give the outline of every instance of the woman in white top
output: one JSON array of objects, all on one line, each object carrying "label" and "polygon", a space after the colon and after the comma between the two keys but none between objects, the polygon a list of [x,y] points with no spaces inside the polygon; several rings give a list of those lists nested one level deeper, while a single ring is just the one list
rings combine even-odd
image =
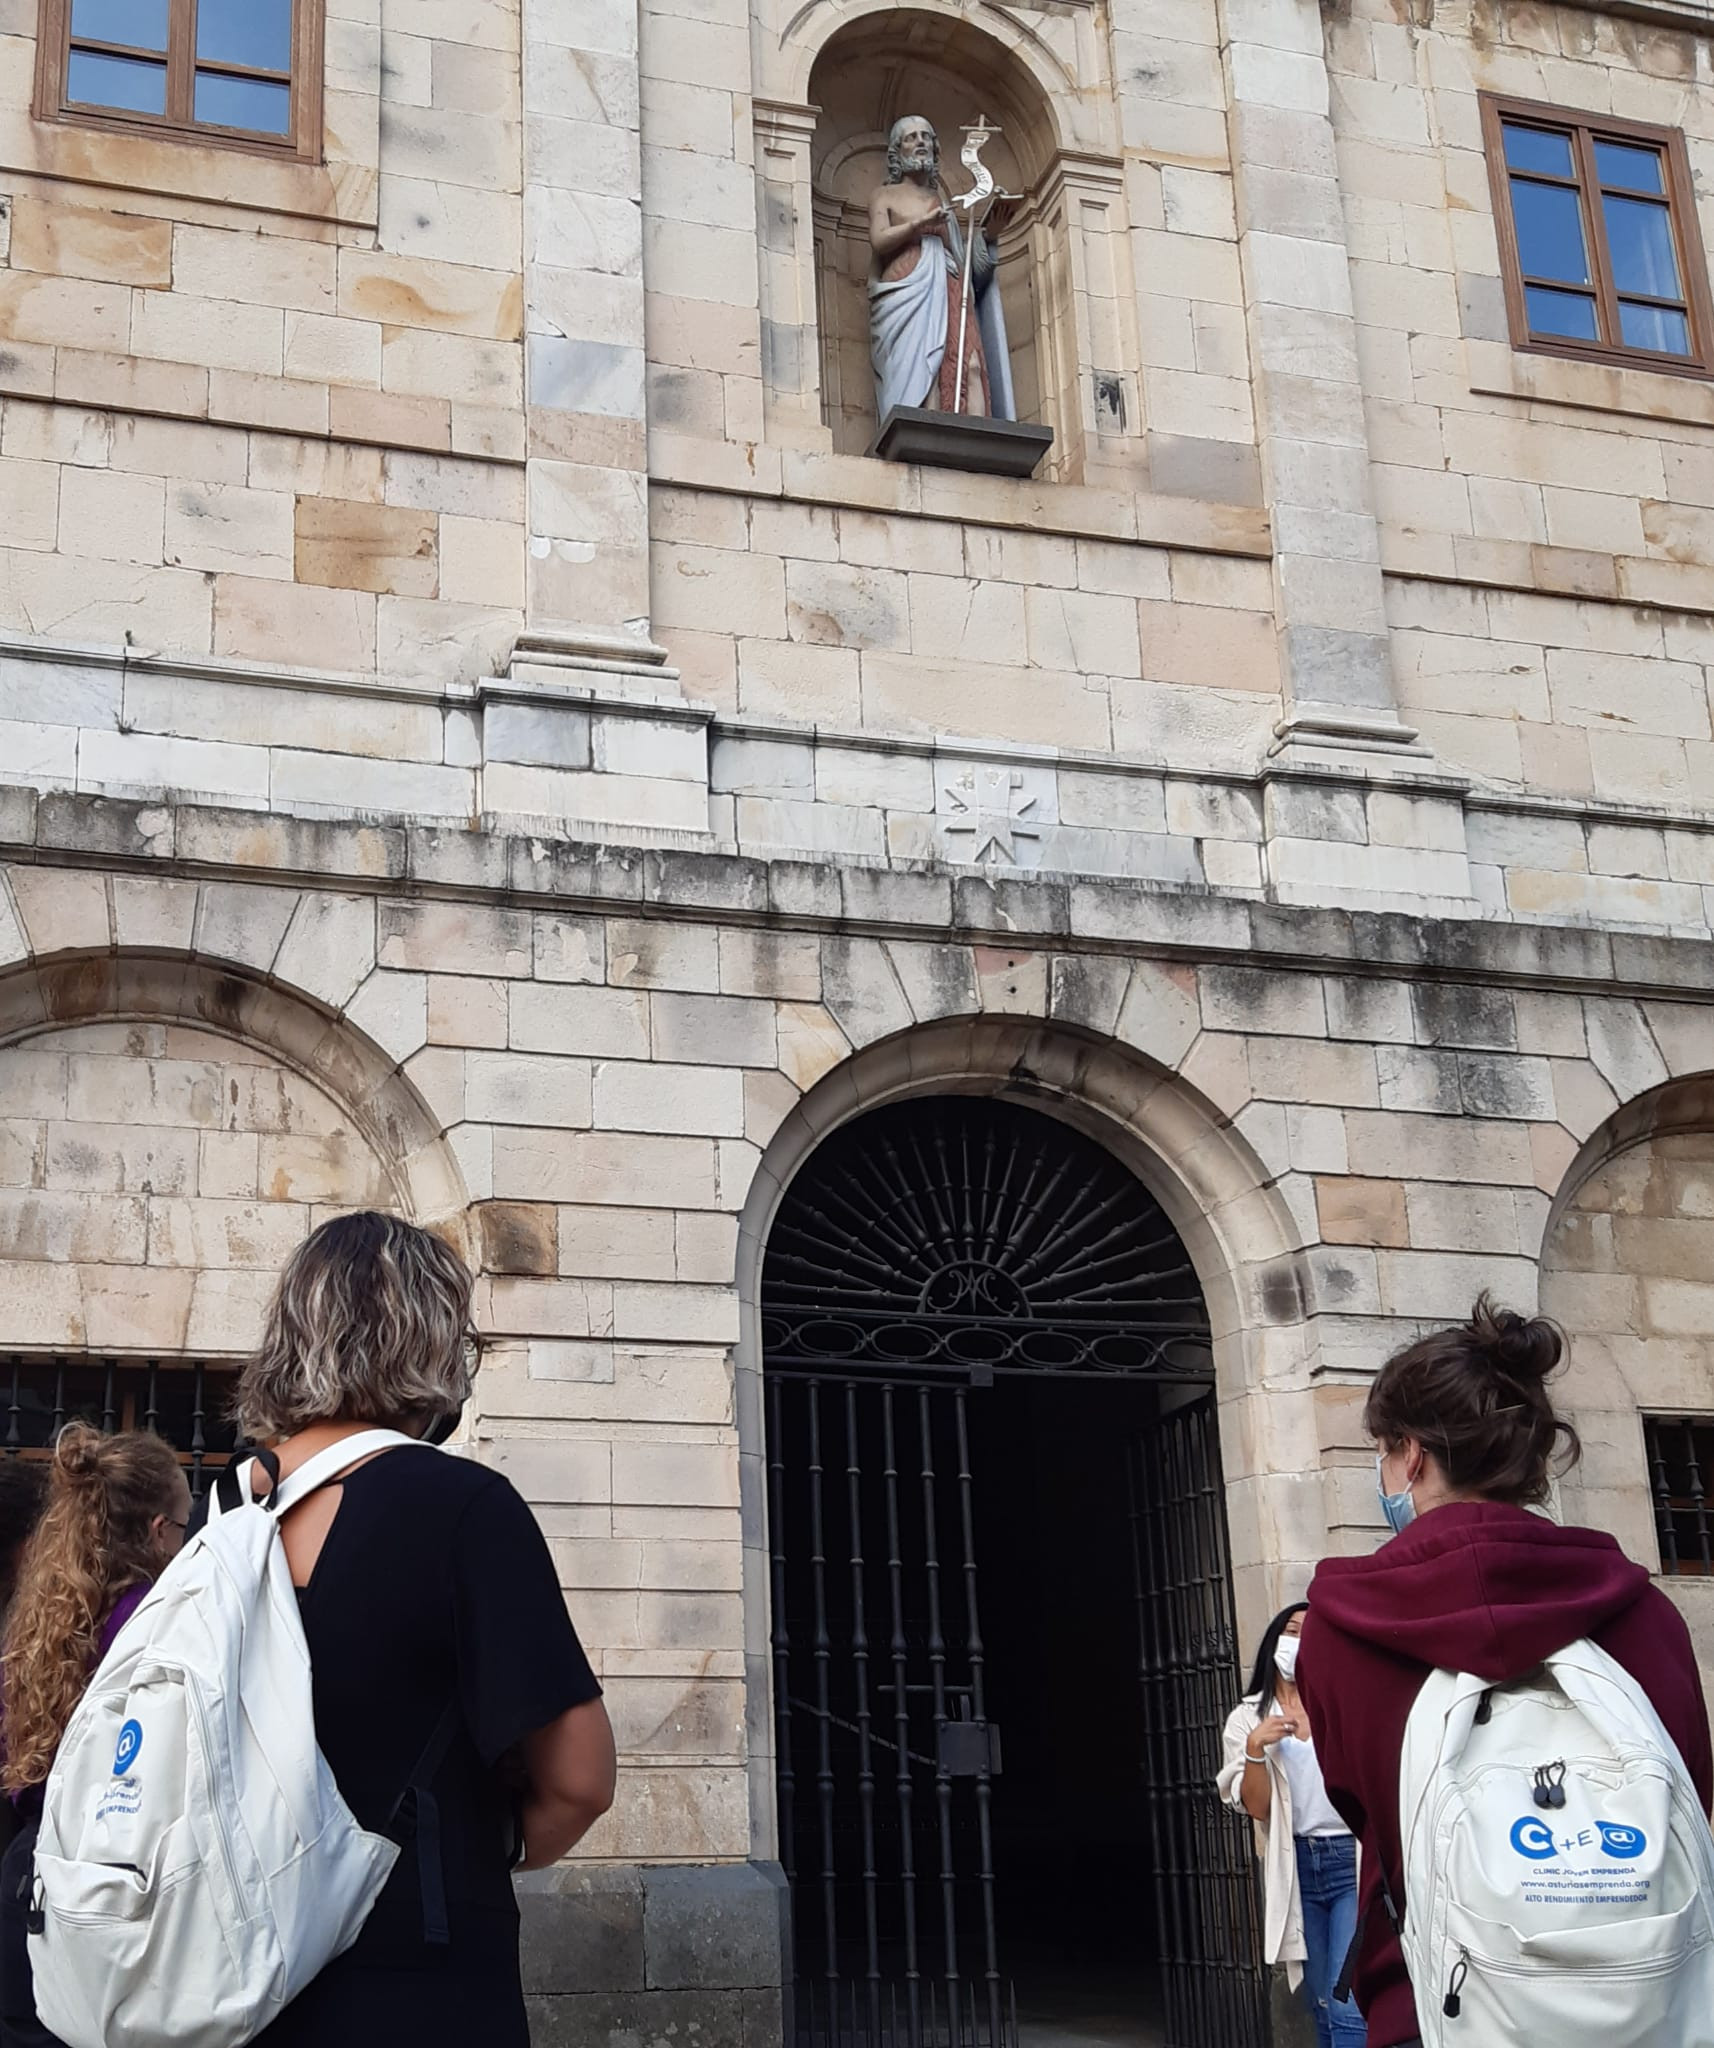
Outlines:
[{"label": "woman in white top", "polygon": [[1357,1911],[1356,1846],[1349,1830],[1329,1802],[1294,1678],[1305,1604],[1299,1601],[1276,1615],[1263,1635],[1246,1695],[1230,1716],[1224,1732],[1224,1765],[1218,1780],[1219,1795],[1255,1822],[1264,1870],[1264,1955],[1269,1963],[1283,1963],[1293,1989],[1302,1983],[1316,2023],[1318,2048],[1362,2048],[1367,2028],[1351,1998],[1333,1998],[1355,1932]]}]

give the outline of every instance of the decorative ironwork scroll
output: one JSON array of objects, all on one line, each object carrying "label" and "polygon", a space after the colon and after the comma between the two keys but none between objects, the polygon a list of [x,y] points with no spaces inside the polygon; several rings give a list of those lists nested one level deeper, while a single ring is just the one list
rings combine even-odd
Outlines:
[{"label": "decorative ironwork scroll", "polygon": [[950,1097],[878,1109],[835,1132],[787,1191],[770,1236],[762,1290],[764,1350],[770,1369],[864,1369],[907,1374],[1026,1372],[1206,1380],[1211,1372],[1209,1328],[1198,1281],[1172,1224],[1142,1184],[1104,1148],[1051,1116],[993,1099]]}]

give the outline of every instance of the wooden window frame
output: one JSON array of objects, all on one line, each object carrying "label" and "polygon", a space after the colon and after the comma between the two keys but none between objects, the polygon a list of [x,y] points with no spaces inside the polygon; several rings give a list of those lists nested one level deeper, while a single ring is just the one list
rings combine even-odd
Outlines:
[{"label": "wooden window frame", "polygon": [[[1517,351],[1706,379],[1714,374],[1714,313],[1690,167],[1683,131],[1557,106],[1482,93],[1479,101],[1512,347]],[[1605,340],[1585,342],[1572,337],[1543,337],[1531,331],[1502,127],[1508,120],[1556,132],[1570,138],[1597,319],[1609,336],[1618,334],[1618,294],[1611,272],[1605,225],[1599,211],[1600,183],[1593,150],[1597,141],[1642,145],[1662,152],[1666,204],[1678,262],[1692,352],[1680,357]]]},{"label": "wooden window frame", "polygon": [[[94,107],[67,100],[73,0],[40,0],[35,114],[39,120],[126,135],[194,142],[281,159],[319,162],[322,151],[324,35],[324,0],[294,0],[290,78],[291,112],[288,133],[279,136],[197,122],[189,114],[194,96],[197,0],[168,0],[167,105],[184,109],[184,117]],[[280,74],[237,65],[205,64],[200,68],[280,83]],[[92,45],[122,55],[130,53],[120,45]]]}]

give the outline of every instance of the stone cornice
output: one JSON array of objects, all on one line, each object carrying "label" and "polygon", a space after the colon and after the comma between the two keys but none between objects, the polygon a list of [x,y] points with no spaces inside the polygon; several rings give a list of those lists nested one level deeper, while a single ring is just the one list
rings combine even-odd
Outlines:
[{"label": "stone cornice", "polygon": [[1298,968],[1346,975],[1556,988],[1576,992],[1704,999],[1714,995],[1714,941],[1591,928],[1298,907],[1125,880],[985,874],[926,863],[890,868],[564,841],[487,829],[322,822],[189,805],[152,805],[0,787],[0,860],[382,893],[478,899],[575,911],[1045,949]]}]

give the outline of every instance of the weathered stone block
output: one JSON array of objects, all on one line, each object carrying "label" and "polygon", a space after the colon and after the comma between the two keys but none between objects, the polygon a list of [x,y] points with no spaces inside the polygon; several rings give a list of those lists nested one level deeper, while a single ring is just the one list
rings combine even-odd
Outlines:
[{"label": "weathered stone block", "polygon": [[1509,992],[1445,982],[1425,982],[1412,985],[1411,998],[1420,1040],[1429,1045],[1510,1051],[1516,1049],[1518,1024]]},{"label": "weathered stone block", "polygon": [[759,2040],[745,2034],[745,1993],[675,1991],[609,1994],[530,1995],[526,2000],[534,2048],[590,2048],[590,2043],[620,2044],[620,2048],[679,2048],[690,2038],[701,2048],[763,2048]]},{"label": "weathered stone block", "polygon": [[296,500],[294,571],[299,582],[406,596],[433,597],[438,593],[438,519],[404,507],[379,506],[363,502],[301,496]]},{"label": "weathered stone block", "polygon": [[761,1990],[778,1987],[782,1976],[788,1894],[778,1865],[742,1864],[649,1869],[644,1875],[646,1965],[650,1987]]},{"label": "weathered stone block", "polygon": [[543,2004],[558,2003],[560,1995],[575,1995],[580,2002],[613,1993],[641,1992],[646,1984],[642,1872],[633,1866],[561,1866],[547,1872],[523,1874],[518,1880],[521,1960],[526,1996]]}]

